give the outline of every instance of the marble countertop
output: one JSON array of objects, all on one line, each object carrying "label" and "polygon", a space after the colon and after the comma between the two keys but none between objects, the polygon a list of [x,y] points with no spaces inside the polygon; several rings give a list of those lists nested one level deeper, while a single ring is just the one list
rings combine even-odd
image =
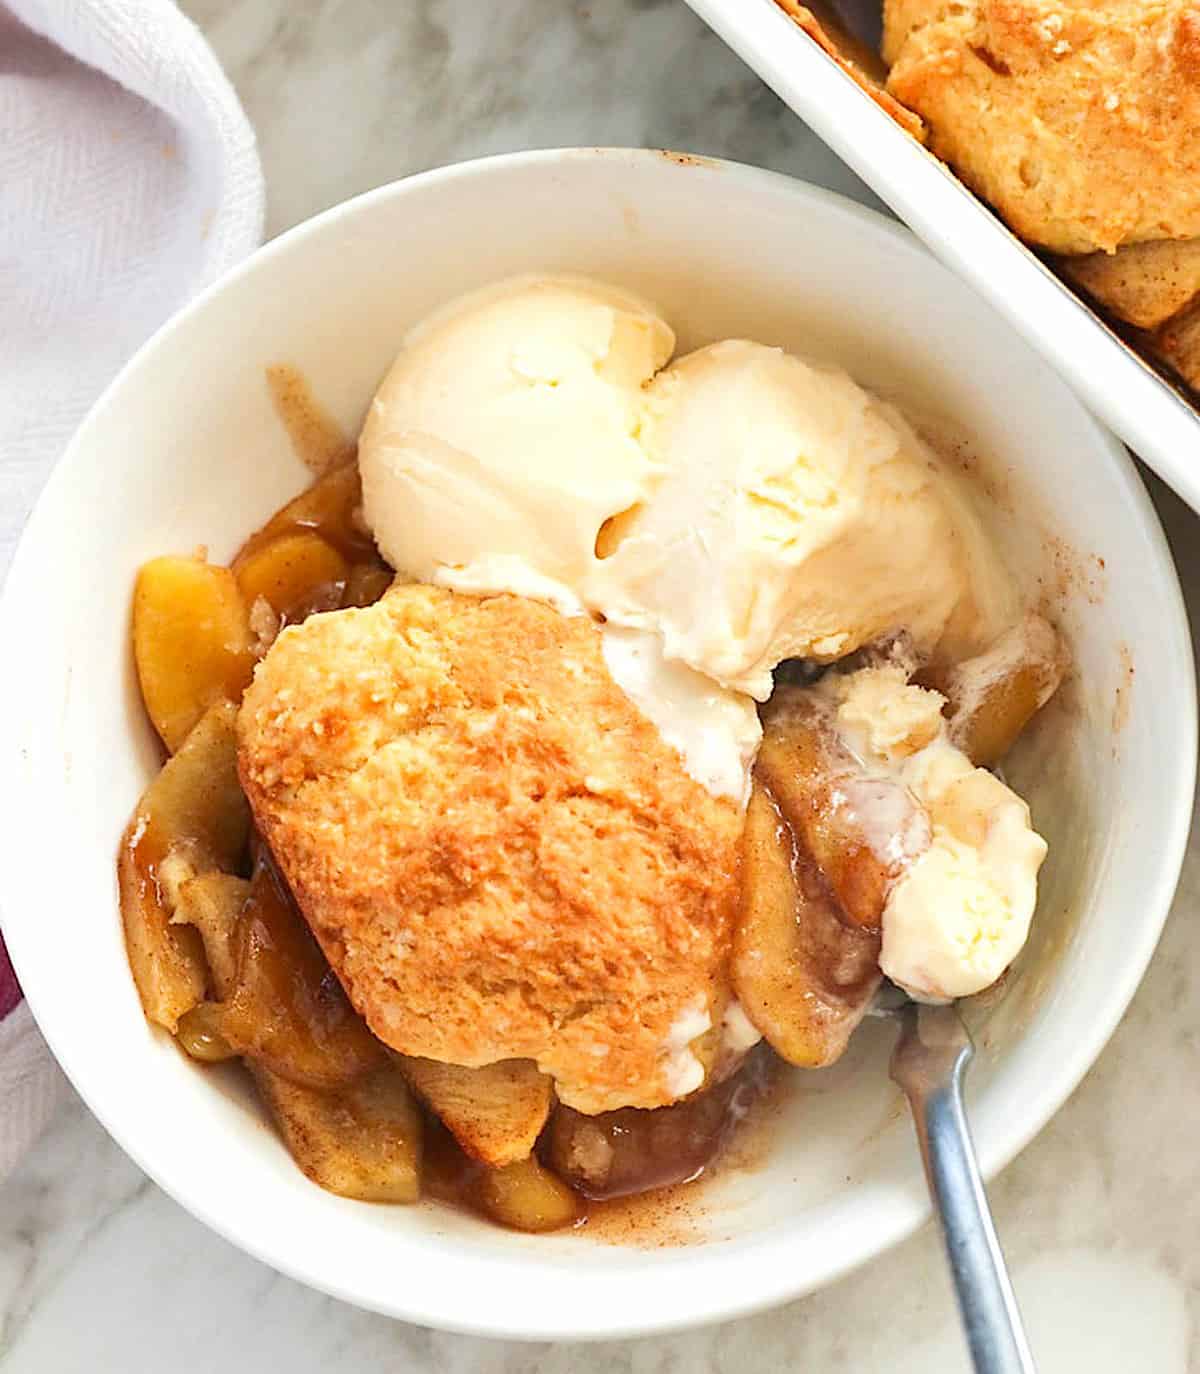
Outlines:
[{"label": "marble countertop", "polygon": [[[357,1311],[278,1276],[207,1231],[150,1183],[71,1097],[25,1165],[0,1190],[0,1372],[10,1374],[169,1370],[171,1374],[404,1370],[419,1374],[763,1374],[796,1369],[877,1374],[953,1374],[967,1366],[936,1237],[928,1231],[823,1293],[764,1315],[685,1335],[591,1347],[510,1344],[436,1334]],[[604,144],[668,146],[739,159],[816,181],[873,204],[872,194],[677,0],[403,0],[183,0],[225,63],[258,131],[268,180],[268,231],[274,233],[356,192],[427,167],[488,153],[545,145]],[[1068,1105],[990,1190],[1042,1374],[1177,1374],[1200,1369],[1200,1091],[1200,931],[1191,925],[1200,897],[1200,843],[1194,837],[1173,915],[1147,978],[1112,1043]],[[1194,631],[1200,618],[1200,548],[1195,517],[1156,483],[1151,483],[1188,591]]]}]

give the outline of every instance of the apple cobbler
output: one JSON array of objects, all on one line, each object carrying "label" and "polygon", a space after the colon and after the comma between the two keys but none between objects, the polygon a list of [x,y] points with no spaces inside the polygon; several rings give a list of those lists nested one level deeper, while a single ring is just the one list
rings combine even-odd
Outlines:
[{"label": "apple cobbler", "polygon": [[226,568],[197,553],[146,562],[133,589],[133,648],[144,705],[168,755],[125,831],[117,866],[129,959],[145,1013],[198,1062],[241,1061],[296,1163],[321,1187],[363,1201],[451,1200],[523,1231],[552,1230],[584,1219],[592,1203],[676,1184],[704,1174],[782,1063],[815,1070],[838,1060],[885,978],[917,1000],[950,1001],[994,984],[1025,942],[1045,847],[1022,800],[991,770],[1055,691],[1065,670],[1060,636],[1043,617],[1023,610],[964,493],[904,420],[841,373],[741,339],[674,360],[671,328],[629,294],[574,278],[506,282],[440,313],[412,334],[378,393],[358,448],[253,533]]},{"label": "apple cobbler", "polygon": [[[354,519],[359,483],[352,463],[321,479],[250,539],[228,569],[196,556],[152,559],[139,574],[134,597],[134,645],[143,699],[170,757],[140,802],[121,846],[119,874],[127,947],[145,1012],[198,1061],[241,1059],[296,1162],[316,1183],[346,1197],[403,1203],[427,1194],[468,1203],[507,1225],[535,1231],[571,1224],[584,1214],[588,1199],[624,1195],[698,1176],[766,1082],[768,1050],[744,1048],[762,1032],[771,1050],[788,1063],[817,1068],[835,1061],[880,985],[881,914],[886,893],[931,838],[924,814],[905,787],[872,779],[839,741],[820,687],[781,683],[764,711],[764,739],[743,829],[733,807],[712,828],[710,855],[720,855],[710,897],[673,888],[665,867],[687,831],[671,831],[651,854],[653,895],[682,913],[697,900],[714,929],[702,948],[727,947],[735,1034],[695,1036],[702,1082],[672,1106],[612,1108],[577,1085],[564,1094],[535,1061],[554,1036],[524,1023],[473,1040],[471,1027],[439,1014],[439,984],[423,984],[427,1006],[397,1005],[422,1028],[422,1049],[460,1058],[502,1058],[472,1065],[395,1052],[371,1027],[370,981],[403,977],[403,952],[388,958],[368,943],[355,970],[345,934],[324,924],[315,939],[252,815],[238,777],[238,704],[259,658],[285,625],[333,626],[340,617],[312,614],[368,605],[386,610],[425,590],[401,586],[379,600],[393,578]],[[1058,683],[1061,656],[1052,630],[1039,620],[985,672],[986,690],[974,690],[975,664],[964,663],[939,695],[911,685],[934,702],[942,726],[981,764],[997,761]],[[460,868],[430,872],[428,856],[462,865],[468,858],[439,827],[445,815],[414,832],[413,845],[426,847],[422,888],[464,881]],[[366,810],[345,823],[346,863],[362,872],[378,839]],[[646,946],[633,955],[615,930],[611,951],[594,956],[619,962],[617,990],[633,987]],[[455,931],[446,927],[429,937],[448,954],[441,978],[455,977]],[[501,958],[482,941],[470,956],[501,977]],[[677,931],[687,958],[700,958],[696,927]],[[309,764],[290,741],[282,756],[302,779]],[[548,1005],[537,1024],[570,1021],[570,1011]],[[658,749],[632,723],[631,749]],[[556,918],[549,905],[530,913],[542,930]],[[718,805],[697,792],[663,802]],[[488,842],[512,846],[514,831],[498,829]],[[734,888],[733,907],[720,912],[721,886]],[[646,785],[654,763],[639,759],[636,776]],[[604,889],[604,908],[630,893]],[[317,717],[301,726],[320,742]],[[619,1024],[612,1040],[625,1042],[630,1026]],[[365,882],[355,908],[373,900]],[[341,979],[359,992],[353,1005]]]}]

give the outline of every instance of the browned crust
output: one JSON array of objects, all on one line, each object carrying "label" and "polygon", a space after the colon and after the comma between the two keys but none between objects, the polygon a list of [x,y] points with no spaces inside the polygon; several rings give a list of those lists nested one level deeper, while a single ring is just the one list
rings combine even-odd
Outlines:
[{"label": "browned crust", "polygon": [[700,994],[720,1017],[721,975],[728,956],[741,817],[734,803],[715,799],[685,773],[680,759],[610,679],[595,626],[517,597],[471,598],[424,586],[403,586],[372,607],[316,616],[282,634],[256,672],[240,716],[240,775],[255,816],[317,937],[355,1004],[381,1039],[403,1053],[468,1065],[529,1057],[556,1080],[562,1098],[585,1111],[661,1104],[672,1097],[663,1080],[663,1050],[673,1022]]},{"label": "browned crust", "polygon": [[1058,253],[1110,252],[1124,244],[1200,237],[1200,10],[1194,0],[900,0],[885,0],[884,56],[891,64],[887,90],[927,120],[932,148],[1026,240]]}]

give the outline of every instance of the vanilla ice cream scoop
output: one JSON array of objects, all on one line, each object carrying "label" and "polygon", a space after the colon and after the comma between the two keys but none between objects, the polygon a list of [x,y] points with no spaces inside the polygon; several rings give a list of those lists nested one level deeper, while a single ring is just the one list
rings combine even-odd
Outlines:
[{"label": "vanilla ice cream scoop", "polygon": [[519,278],[464,296],[424,322],[409,336],[372,403],[359,448],[365,516],[386,558],[403,574],[460,591],[514,591],[575,611],[594,563],[597,534],[606,521],[649,497],[656,476],[655,463],[640,442],[644,386],[671,356],[675,340],[670,327],[637,298],[618,289],[574,278]]},{"label": "vanilla ice cream scoop", "polygon": [[869,772],[902,781],[929,816],[932,840],[891,887],[883,911],[880,968],[916,1000],[939,1002],[972,995],[995,982],[1024,946],[1036,904],[1037,876],[1048,846],[1032,828],[1028,805],[995,775],[975,765],[947,739],[940,694],[908,683],[902,668],[878,667],[847,674],[830,673],[815,690],[833,701],[838,734]]},{"label": "vanilla ice cream scoop", "polygon": [[1010,585],[969,506],[905,420],[837,370],[811,365],[779,349],[737,339],[713,344],[665,366],[675,346],[671,329],[650,307],[626,292],[575,277],[512,279],[455,301],[412,332],[374,400],[358,447],[366,517],[387,560],[410,577],[463,592],[520,594],[606,620],[605,657],[613,677],[680,752],[690,773],[718,795],[748,796],[749,770],[760,736],[753,699],[766,700],[776,664],[791,656],[830,662],[891,631],[905,629],[920,651],[973,652],[995,637],[1013,611]]},{"label": "vanilla ice cream scoop", "polygon": [[[578,278],[514,279],[461,298],[412,332],[374,399],[359,445],[365,516],[386,558],[403,574],[462,592],[510,592],[549,602],[565,614],[605,610],[596,590],[599,548],[625,512],[649,500],[660,476],[658,463],[642,442],[648,384],[674,351],[674,333],[651,309],[629,293]],[[761,733],[753,701],[676,660],[667,661],[658,635],[612,625],[606,631],[603,650],[612,676],[683,757],[689,772],[715,794],[745,800],[750,767]]]},{"label": "vanilla ice cream scoop", "polygon": [[931,651],[950,635],[970,642],[944,645],[951,654],[974,651],[1001,630],[1012,610],[1009,583],[971,509],[950,487],[950,478],[901,416],[835,369],[814,366],[778,349],[737,339],[711,345],[674,362],[649,386],[642,445],[660,473],[651,496],[612,524],[601,544],[604,558],[583,598],[613,621],[661,632],[666,655],[762,701],[770,694],[773,669],[786,657],[833,661],[895,629],[906,628],[920,651]]}]

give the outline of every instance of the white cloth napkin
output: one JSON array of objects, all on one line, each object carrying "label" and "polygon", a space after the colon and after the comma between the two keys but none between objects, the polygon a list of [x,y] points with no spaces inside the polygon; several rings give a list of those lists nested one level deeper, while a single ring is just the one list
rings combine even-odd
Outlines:
[{"label": "white cloth napkin", "polygon": [[[254,137],[236,97],[200,32],[169,0],[0,0],[0,574],[8,568],[19,530],[50,468],[91,403],[140,343],[180,305],[255,247],[262,235],[263,186]],[[19,997],[0,941],[0,1178],[10,1169],[45,1123],[57,1099],[62,1080]]]}]

